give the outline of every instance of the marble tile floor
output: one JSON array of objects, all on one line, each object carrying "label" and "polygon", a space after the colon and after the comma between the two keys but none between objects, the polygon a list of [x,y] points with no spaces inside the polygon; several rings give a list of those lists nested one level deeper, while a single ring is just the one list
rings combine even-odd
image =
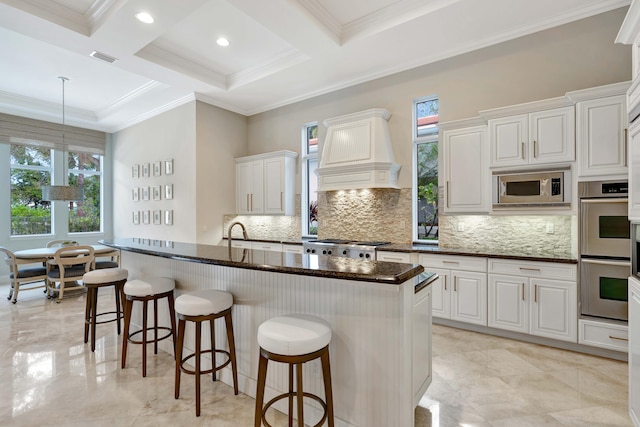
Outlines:
[{"label": "marble tile floor", "polygon": [[[84,293],[77,293],[66,297],[60,305],[46,299],[39,289],[21,293],[16,306],[2,297],[0,302],[0,426],[178,426],[209,425],[219,427],[253,426],[253,398],[243,394],[234,397],[232,388],[223,383],[202,381],[202,417],[195,418],[194,383],[192,376],[184,376],[180,400],[173,399],[174,364],[171,356],[162,352],[155,357],[150,347],[147,378],[142,378],[140,346],[131,346],[126,370],[119,366],[121,342],[113,324],[99,325],[95,354],[83,342]],[[627,363],[434,325],[433,340],[433,382],[417,408],[415,427],[484,426],[504,427],[523,426],[632,426],[627,411]],[[275,426],[286,426],[286,418],[274,409],[268,419]],[[100,306],[113,307],[112,292],[100,294]],[[9,293],[6,285],[0,287],[2,295]]]}]

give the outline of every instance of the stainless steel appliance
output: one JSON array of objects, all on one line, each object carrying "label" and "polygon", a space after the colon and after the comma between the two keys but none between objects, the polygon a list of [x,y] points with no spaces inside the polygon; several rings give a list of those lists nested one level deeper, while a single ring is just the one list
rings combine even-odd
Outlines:
[{"label": "stainless steel appliance", "polygon": [[552,170],[548,171],[517,172],[511,173],[494,173],[494,207],[518,207],[545,206],[566,207],[570,206],[570,188],[565,187],[565,182],[571,182],[567,175],[571,172],[567,170]]},{"label": "stainless steel appliance", "polygon": [[375,260],[375,252],[377,247],[391,243],[389,242],[363,242],[347,240],[333,239],[325,239],[321,240],[312,240],[303,242],[303,249],[306,254],[315,254],[328,255],[368,260]]},{"label": "stainless steel appliance", "polygon": [[628,181],[592,181],[594,182],[579,182],[580,208],[580,288],[581,315],[627,321],[628,317],[627,279],[631,271],[631,230],[628,218]]}]

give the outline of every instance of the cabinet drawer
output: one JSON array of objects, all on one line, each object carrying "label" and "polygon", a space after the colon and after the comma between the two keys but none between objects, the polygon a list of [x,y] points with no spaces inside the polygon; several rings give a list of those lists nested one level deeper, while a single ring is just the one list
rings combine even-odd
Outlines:
[{"label": "cabinet drawer", "polygon": [[562,280],[577,281],[577,266],[573,264],[569,264],[546,262],[533,262],[512,260],[494,259],[489,259],[488,268],[490,274],[497,274],[523,276],[535,278],[535,277]]},{"label": "cabinet drawer", "polygon": [[614,350],[628,352],[628,327],[622,325],[618,325],[581,319],[579,322],[579,343],[582,344]]},{"label": "cabinet drawer", "polygon": [[487,259],[480,257],[473,257],[449,255],[441,255],[423,254],[419,256],[419,263],[425,267],[440,268],[455,270],[485,272],[487,271]]},{"label": "cabinet drawer", "polygon": [[282,251],[286,253],[293,253],[302,254],[304,253],[302,245],[288,244],[283,244],[282,247]]},{"label": "cabinet drawer", "polygon": [[392,252],[388,252],[384,251],[385,252],[377,252],[376,257],[376,261],[383,261],[403,263],[411,263],[411,253]]},{"label": "cabinet drawer", "polygon": [[243,240],[232,240],[231,246],[235,248],[252,249],[252,242]]},{"label": "cabinet drawer", "polygon": [[258,242],[252,242],[251,247],[251,249],[257,250],[270,251],[278,252],[282,252],[282,244],[278,243]]}]

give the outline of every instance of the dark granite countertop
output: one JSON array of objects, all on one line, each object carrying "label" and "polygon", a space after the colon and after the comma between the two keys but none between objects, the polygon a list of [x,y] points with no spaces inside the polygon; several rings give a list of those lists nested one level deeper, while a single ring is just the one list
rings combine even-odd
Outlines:
[{"label": "dark granite countertop", "polygon": [[569,255],[560,256],[550,255],[536,255],[528,254],[524,252],[520,253],[509,252],[502,253],[499,251],[488,251],[460,248],[444,248],[436,245],[404,244],[392,244],[383,246],[376,248],[379,251],[414,253],[428,253],[448,255],[458,255],[482,257],[508,259],[528,261],[554,262],[561,263],[577,264],[578,260],[570,257]]},{"label": "dark granite countertop", "polygon": [[423,272],[424,268],[420,265],[388,262],[364,261],[354,259],[330,256],[272,252],[248,249],[234,248],[228,249],[228,247],[136,238],[120,238],[111,240],[101,240],[100,243],[112,247],[126,251],[186,261],[274,272],[349,280],[399,285]]}]

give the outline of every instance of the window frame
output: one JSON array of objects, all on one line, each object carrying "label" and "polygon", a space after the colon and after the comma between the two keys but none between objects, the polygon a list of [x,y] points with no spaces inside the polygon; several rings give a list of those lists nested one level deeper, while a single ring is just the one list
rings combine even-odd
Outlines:
[{"label": "window frame", "polygon": [[318,161],[319,144],[317,147],[316,151],[311,153],[309,151],[308,138],[307,140],[308,129],[314,126],[318,127],[317,121],[306,123],[302,126],[301,133],[302,148],[301,165],[301,177],[302,181],[301,186],[301,234],[303,238],[317,237],[317,234],[309,234],[309,207],[310,203],[309,184],[309,161],[314,160]]},{"label": "window frame", "polygon": [[[68,169],[67,172],[69,175],[73,174],[77,175],[92,176],[99,176],[100,194],[100,214],[99,212],[100,229],[95,231],[74,232],[70,231],[69,222],[70,217],[67,212],[67,234],[75,236],[96,234],[100,233],[104,233],[104,206],[105,202],[104,193],[104,165],[105,159],[103,154],[96,153],[89,151],[83,151],[79,149],[72,152],[77,154],[77,153],[98,155],[100,161],[99,170],[81,169]],[[67,152],[67,158],[63,160],[68,164],[71,152]]]},{"label": "window frame", "polygon": [[[436,93],[431,95],[423,96],[412,100],[412,122],[411,126],[412,130],[412,241],[421,244],[430,244],[437,245],[440,240],[419,240],[418,237],[418,176],[418,146],[422,144],[431,143],[440,144],[439,138],[440,134],[439,127],[437,132],[430,135],[422,136],[418,136],[417,110],[417,105],[427,101],[439,99]],[[439,154],[438,169],[438,176],[439,178],[440,159]],[[440,146],[438,146],[438,151],[440,154]]]}]

